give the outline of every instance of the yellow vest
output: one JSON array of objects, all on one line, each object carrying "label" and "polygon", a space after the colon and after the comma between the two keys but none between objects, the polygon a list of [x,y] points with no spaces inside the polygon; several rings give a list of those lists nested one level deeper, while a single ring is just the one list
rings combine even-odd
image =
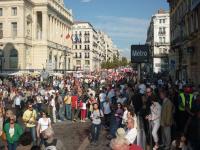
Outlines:
[{"label": "yellow vest", "polygon": [[[179,105],[179,110],[181,111],[185,111],[185,103],[186,101],[184,93],[180,93],[181,101],[181,103]],[[189,94],[190,99],[189,100],[189,107],[191,110],[192,106],[193,94]]]}]

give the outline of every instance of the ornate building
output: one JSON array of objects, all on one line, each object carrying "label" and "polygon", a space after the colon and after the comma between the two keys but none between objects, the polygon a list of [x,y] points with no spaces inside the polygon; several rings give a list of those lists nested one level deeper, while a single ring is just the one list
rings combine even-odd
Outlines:
[{"label": "ornate building", "polygon": [[169,12],[163,11],[165,10],[160,9],[156,14],[152,16],[149,28],[147,34],[147,38],[146,42],[149,46],[150,44],[152,55],[153,71],[156,73],[166,71],[168,71],[169,63],[168,64],[169,60],[168,55],[170,47],[170,23]]},{"label": "ornate building", "polygon": [[177,79],[184,80],[190,80],[190,79],[196,84],[200,84],[200,76],[199,78],[200,70],[200,60],[199,62],[200,54],[200,44],[199,46],[200,40],[200,0],[168,0],[168,1],[170,8],[170,16],[171,28],[170,32],[171,36],[171,46],[170,55],[172,59],[171,60],[171,65],[175,67],[175,71],[171,74]]},{"label": "ornate building", "polygon": [[71,36],[73,20],[72,11],[64,7],[63,0],[1,0],[0,3],[0,55],[1,69],[41,69],[46,68],[47,70],[60,69],[72,69],[72,58],[70,53],[72,46]]}]

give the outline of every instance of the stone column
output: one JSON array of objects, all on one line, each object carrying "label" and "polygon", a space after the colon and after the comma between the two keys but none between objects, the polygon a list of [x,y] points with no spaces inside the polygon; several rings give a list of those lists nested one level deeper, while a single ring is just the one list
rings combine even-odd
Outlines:
[{"label": "stone column", "polygon": [[34,11],[33,16],[33,26],[32,24],[33,38],[34,40],[37,39],[37,11]]},{"label": "stone column", "polygon": [[48,18],[47,11],[43,11],[42,14],[42,40],[46,40],[45,41],[47,40],[48,26]]}]

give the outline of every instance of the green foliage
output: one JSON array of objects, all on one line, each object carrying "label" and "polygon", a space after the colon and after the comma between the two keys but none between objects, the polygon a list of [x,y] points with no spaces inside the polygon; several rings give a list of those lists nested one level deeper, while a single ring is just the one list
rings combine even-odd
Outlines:
[{"label": "green foliage", "polygon": [[129,64],[126,57],[122,57],[122,60],[119,60],[115,55],[113,58],[113,61],[107,61],[102,63],[101,66],[102,69],[114,69],[119,67],[126,66]]}]

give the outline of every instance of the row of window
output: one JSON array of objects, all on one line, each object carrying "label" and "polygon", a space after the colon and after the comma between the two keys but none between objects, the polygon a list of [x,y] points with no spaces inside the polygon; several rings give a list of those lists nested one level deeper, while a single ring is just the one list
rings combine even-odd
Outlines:
[{"label": "row of window", "polygon": [[159,37],[159,43],[166,43],[166,38],[164,37]]},{"label": "row of window", "polygon": [[163,22],[163,25],[166,21],[166,19],[159,19],[159,23],[162,24]]},{"label": "row of window", "polygon": [[[12,36],[13,38],[17,37],[17,22],[11,22],[11,30]],[[0,39],[4,38],[3,37],[3,23],[0,23]]]},{"label": "row of window", "polygon": [[[73,49],[82,49],[82,45],[79,45],[79,48],[78,45],[74,45]],[[86,50],[90,50],[90,45],[85,45],[84,48]]]},{"label": "row of window", "polygon": [[[13,16],[17,16],[17,7],[12,7],[11,10],[11,15]],[[0,8],[0,16],[3,16],[4,15],[3,8]]]},{"label": "row of window", "polygon": [[[78,33],[81,37],[82,36],[82,32],[80,30],[79,32],[75,31],[75,34],[78,35]],[[85,31],[84,34],[85,36],[89,35],[88,36],[90,35],[89,31]]]},{"label": "row of window", "polygon": [[166,27],[159,27],[159,31],[158,34],[166,34]]},{"label": "row of window", "polygon": [[[75,56],[75,58],[82,58],[82,53],[77,53],[76,51]],[[85,53],[85,58],[90,58],[90,53]]]},{"label": "row of window", "polygon": [[[81,60],[76,60],[76,65],[81,66]],[[85,60],[85,65],[90,65],[90,60]]]}]

